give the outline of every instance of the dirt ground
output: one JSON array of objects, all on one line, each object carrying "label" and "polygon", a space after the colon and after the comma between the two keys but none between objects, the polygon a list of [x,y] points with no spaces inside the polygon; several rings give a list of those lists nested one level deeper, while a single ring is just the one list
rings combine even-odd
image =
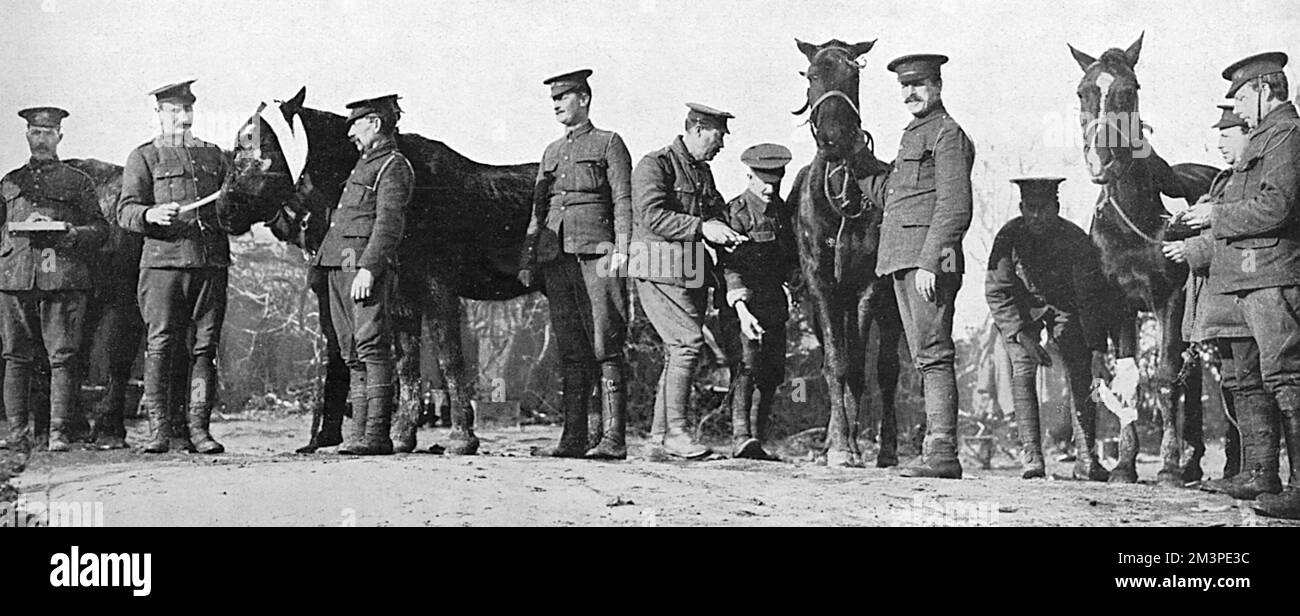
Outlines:
[{"label": "dirt ground", "polygon": [[[1114,485],[1057,480],[1021,481],[1015,463],[999,455],[990,470],[980,470],[974,460],[964,460],[966,479],[959,481],[913,480],[897,477],[897,470],[827,468],[813,464],[798,443],[783,445],[784,464],[724,459],[702,462],[651,462],[640,458],[642,440],[633,440],[633,458],[619,463],[532,458],[529,448],[545,446],[559,435],[555,427],[481,429],[482,454],[471,458],[420,454],[348,459],[329,452],[305,456],[290,453],[307,440],[309,417],[270,416],[214,423],[214,432],[230,453],[215,457],[181,454],[147,457],[135,451],[100,452],[81,450],[63,454],[37,453],[15,483],[28,503],[97,503],[105,526],[454,526],[531,525],[554,526],[870,525],[1047,526],[1257,526],[1293,524],[1258,517],[1240,502],[1190,489],[1162,489],[1150,484]],[[1223,453],[1215,447],[1204,462],[1209,476],[1219,476]],[[1140,472],[1143,481],[1153,481],[1157,468],[1154,457],[1142,456]],[[442,429],[421,431],[422,449],[446,434]],[[1048,473],[1067,476],[1071,465],[1052,461]],[[132,427],[131,443],[143,443],[143,425]]]}]

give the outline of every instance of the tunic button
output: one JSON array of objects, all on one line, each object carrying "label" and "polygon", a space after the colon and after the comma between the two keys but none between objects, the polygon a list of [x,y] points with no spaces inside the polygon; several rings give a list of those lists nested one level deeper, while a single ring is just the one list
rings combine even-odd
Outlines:
[{"label": "tunic button", "polygon": [[561,176],[559,177],[563,178],[561,179],[566,178],[566,174],[561,174]]}]

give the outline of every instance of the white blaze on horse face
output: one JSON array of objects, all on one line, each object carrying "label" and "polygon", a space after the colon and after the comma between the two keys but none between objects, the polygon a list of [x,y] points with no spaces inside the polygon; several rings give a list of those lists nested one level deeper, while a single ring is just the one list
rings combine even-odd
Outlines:
[{"label": "white blaze on horse face", "polygon": [[1099,178],[1103,176],[1105,169],[1099,153],[1099,145],[1103,146],[1106,144],[1097,144],[1097,136],[1102,136],[1103,141],[1109,141],[1109,131],[1104,130],[1109,124],[1107,104],[1110,89],[1115,81],[1115,77],[1108,72],[1102,71],[1097,76],[1094,81],[1099,90],[1098,109],[1097,116],[1089,122],[1085,147],[1085,157],[1090,171],[1094,178]]},{"label": "white blaze on horse face", "polygon": [[287,164],[292,181],[296,184],[305,166],[309,148],[308,136],[300,116],[295,114],[292,129],[285,119],[280,106],[272,106],[263,104],[265,108],[276,110],[271,113],[261,112],[261,117],[268,125],[277,139]]}]

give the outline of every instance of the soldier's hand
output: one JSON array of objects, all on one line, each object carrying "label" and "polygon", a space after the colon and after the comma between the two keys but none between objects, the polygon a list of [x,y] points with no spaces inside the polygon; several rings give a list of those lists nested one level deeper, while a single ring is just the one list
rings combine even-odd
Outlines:
[{"label": "soldier's hand", "polygon": [[144,215],[146,222],[161,226],[170,226],[178,218],[180,208],[179,204],[174,202],[161,205],[157,205],[146,210]]},{"label": "soldier's hand", "polygon": [[702,230],[705,240],[713,244],[726,247],[736,245],[744,241],[745,237],[732,229],[723,222],[713,220],[703,222]]},{"label": "soldier's hand", "polygon": [[1050,355],[1041,345],[1036,336],[1032,336],[1024,332],[1020,332],[1016,337],[1017,344],[1039,365],[1051,367],[1052,363]]},{"label": "soldier's hand", "polygon": [[746,303],[742,301],[735,305],[740,324],[742,335],[751,340],[760,340],[766,331],[759,323],[757,318],[749,309]]},{"label": "soldier's hand", "polygon": [[533,281],[531,269],[524,268],[519,270],[517,277],[518,281],[525,287],[531,287]]},{"label": "soldier's hand", "polygon": [[355,276],[351,288],[351,297],[356,303],[367,300],[371,297],[373,282],[373,275],[368,269],[359,268]]},{"label": "soldier's hand", "polygon": [[1176,263],[1187,263],[1187,256],[1185,250],[1185,241],[1175,241],[1173,242],[1163,242],[1162,247],[1162,252],[1167,259]]},{"label": "soldier's hand", "polygon": [[1204,229],[1210,227],[1213,211],[1214,203],[1206,201],[1207,202],[1199,202],[1188,210],[1181,212],[1180,220],[1195,229]]},{"label": "soldier's hand", "polygon": [[937,278],[935,274],[927,270],[918,268],[916,271],[915,283],[915,287],[917,291],[926,302],[934,302],[936,294]]}]

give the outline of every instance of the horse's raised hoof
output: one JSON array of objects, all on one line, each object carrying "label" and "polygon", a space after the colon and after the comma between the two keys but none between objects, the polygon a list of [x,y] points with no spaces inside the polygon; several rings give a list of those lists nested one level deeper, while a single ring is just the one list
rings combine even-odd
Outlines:
[{"label": "horse's raised hoof", "polygon": [[857,453],[851,451],[839,450],[831,450],[826,452],[826,467],[856,468],[862,468],[865,466]]},{"label": "horse's raised hoof", "polygon": [[445,448],[445,453],[452,455],[476,455],[478,451],[480,443],[479,439],[471,432],[467,433],[454,433],[448,437],[449,444]]},{"label": "horse's raised hoof", "polygon": [[1131,466],[1124,465],[1120,465],[1111,470],[1108,479],[1108,483],[1125,483],[1132,484],[1137,483],[1138,479],[1136,469]]},{"label": "horse's raised hoof", "polygon": [[901,470],[899,474],[902,477],[913,478],[962,479],[962,468],[959,461],[955,459],[923,463],[911,466]]}]

